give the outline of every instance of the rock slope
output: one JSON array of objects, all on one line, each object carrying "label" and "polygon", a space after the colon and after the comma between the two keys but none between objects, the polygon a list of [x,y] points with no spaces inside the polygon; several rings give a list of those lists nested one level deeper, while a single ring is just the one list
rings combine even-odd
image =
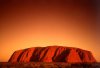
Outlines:
[{"label": "rock slope", "polygon": [[90,62],[88,63],[96,62],[96,61],[91,52],[89,51],[84,50],[82,49],[70,47],[56,46],[50,46],[46,47],[37,47],[29,48],[21,50],[15,51],[9,60],[9,62],[62,62],[75,63],[79,63]]}]

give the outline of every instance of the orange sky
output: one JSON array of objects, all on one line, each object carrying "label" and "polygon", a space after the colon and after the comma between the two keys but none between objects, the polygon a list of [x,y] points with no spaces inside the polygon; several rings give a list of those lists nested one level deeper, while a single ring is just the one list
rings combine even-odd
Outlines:
[{"label": "orange sky", "polygon": [[96,8],[94,2],[91,0],[91,2],[88,0],[81,1],[75,0],[66,1],[64,0],[40,0],[34,1],[36,0],[25,1],[27,2],[19,1],[20,0],[16,1],[11,0],[9,1],[5,1],[1,4],[2,8],[1,6],[0,30],[0,62],[8,61],[8,60],[14,51],[17,50],[31,47],[42,46],[59,45],[72,47],[76,47],[88,50],[93,52],[93,55],[96,57],[97,61],[100,61],[100,57],[99,51],[100,53],[99,42],[99,35],[98,28]]}]

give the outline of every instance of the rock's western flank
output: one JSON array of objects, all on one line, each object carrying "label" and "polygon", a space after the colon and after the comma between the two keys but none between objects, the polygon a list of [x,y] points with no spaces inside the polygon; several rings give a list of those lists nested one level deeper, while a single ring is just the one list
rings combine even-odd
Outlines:
[{"label": "rock's western flank", "polygon": [[9,60],[9,62],[64,62],[73,63],[77,63],[90,62],[88,63],[92,62],[96,62],[96,61],[91,52],[89,51],[87,51],[82,49],[69,47],[57,46],[50,46],[46,47],[35,47],[21,50],[15,51]]}]

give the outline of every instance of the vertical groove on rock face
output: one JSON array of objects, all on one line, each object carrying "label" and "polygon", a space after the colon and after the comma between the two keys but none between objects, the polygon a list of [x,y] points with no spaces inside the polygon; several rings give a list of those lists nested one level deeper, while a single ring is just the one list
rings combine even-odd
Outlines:
[{"label": "vertical groove on rock face", "polygon": [[29,52],[27,52],[26,57],[28,57]]},{"label": "vertical groove on rock face", "polygon": [[92,53],[88,52],[88,57],[90,61],[92,57],[91,58],[91,54]]},{"label": "vertical groove on rock face", "polygon": [[29,62],[30,58],[31,57],[34,50],[34,48],[29,48],[25,50],[20,59],[21,62]]},{"label": "vertical groove on rock face", "polygon": [[91,52],[88,52],[88,57],[90,61],[91,62],[95,62],[96,60],[93,56]]},{"label": "vertical groove on rock face", "polygon": [[[60,57],[58,61],[58,57],[61,53],[62,51],[63,53],[63,49],[59,47],[56,51],[57,51],[55,54],[55,56],[53,56],[53,61],[55,62],[59,61],[58,62],[60,61]],[[61,51],[61,49],[62,49],[62,50]]]},{"label": "vertical groove on rock face", "polygon": [[88,62],[89,60],[88,53],[87,55],[88,51],[86,54],[85,50],[83,53],[84,53],[84,57],[86,58],[83,58],[83,62]]},{"label": "vertical groove on rock face", "polygon": [[44,48],[40,55],[40,61],[44,61],[42,59],[44,58],[48,50],[48,48],[45,48],[44,46]]},{"label": "vertical groove on rock face", "polygon": [[56,57],[54,61],[57,62],[65,62],[66,55],[67,57],[68,55],[70,50],[65,48],[60,48],[58,51],[58,55]]},{"label": "vertical groove on rock face", "polygon": [[70,52],[66,58],[66,62],[73,63],[78,63],[82,62],[80,58],[80,57],[76,51],[77,50],[73,48],[73,49],[70,50]]},{"label": "vertical groove on rock face", "polygon": [[38,49],[38,47],[36,48],[35,49],[30,59],[30,61],[32,61],[37,62],[39,57],[36,53],[37,53]]},{"label": "vertical groove on rock face", "polygon": [[32,59],[35,49],[35,47],[31,54],[29,61],[29,63]]},{"label": "vertical groove on rock face", "polygon": [[44,50],[46,48],[40,47],[42,48],[37,48],[37,52],[35,53],[36,57],[39,57],[37,58],[39,62],[40,60],[43,55],[41,57],[41,54]]},{"label": "vertical groove on rock face", "polygon": [[81,60],[82,61],[83,61],[84,55],[84,53],[79,49],[76,50],[76,51],[78,54]]},{"label": "vertical groove on rock face", "polygon": [[19,62],[22,62],[23,58],[23,57],[25,54],[27,50],[26,48],[19,56],[18,59]]},{"label": "vertical groove on rock face", "polygon": [[24,51],[23,49],[23,53],[22,51],[18,57],[17,61],[20,62],[20,57],[21,59],[22,55],[26,49]]},{"label": "vertical groove on rock face", "polygon": [[46,62],[53,62],[53,60],[52,59],[54,54],[56,50],[56,47],[51,47],[53,46],[49,47],[48,46],[48,51],[46,53],[44,57],[41,61]]},{"label": "vertical groove on rock face", "polygon": [[52,58],[52,59],[55,63],[55,60],[57,53],[59,49],[58,47],[55,52],[53,57]]}]

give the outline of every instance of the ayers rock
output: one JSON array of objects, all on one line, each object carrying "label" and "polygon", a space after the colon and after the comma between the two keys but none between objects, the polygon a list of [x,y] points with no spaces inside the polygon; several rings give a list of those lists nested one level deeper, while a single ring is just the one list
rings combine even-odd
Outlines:
[{"label": "ayers rock", "polygon": [[89,51],[77,48],[71,47],[56,46],[49,46],[45,47],[35,47],[19,50],[15,51],[9,60],[9,62],[61,62],[76,63],[81,63],[88,62],[86,63],[90,62],[88,63],[96,62],[96,61],[91,52]]}]

